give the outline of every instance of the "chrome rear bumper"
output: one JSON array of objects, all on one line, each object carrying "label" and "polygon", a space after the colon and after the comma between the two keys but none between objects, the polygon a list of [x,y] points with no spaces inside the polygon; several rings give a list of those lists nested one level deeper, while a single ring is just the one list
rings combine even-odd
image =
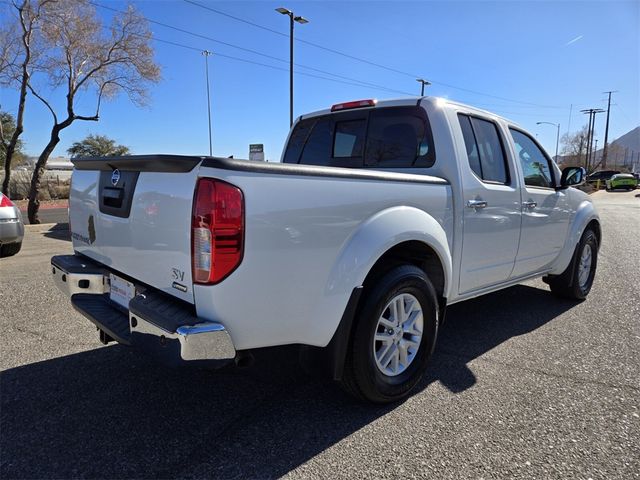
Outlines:
[{"label": "chrome rear bumper", "polygon": [[62,255],[51,258],[53,278],[58,288],[70,297],[73,307],[94,323],[101,332],[101,340],[108,341],[112,339],[122,344],[138,348],[158,358],[164,363],[172,365],[197,365],[222,366],[235,358],[236,353],[231,337],[222,324],[198,318],[192,305],[172,297],[152,288],[136,284],[136,295],[130,302],[127,310],[110,300],[110,272],[107,268],[80,255]]}]

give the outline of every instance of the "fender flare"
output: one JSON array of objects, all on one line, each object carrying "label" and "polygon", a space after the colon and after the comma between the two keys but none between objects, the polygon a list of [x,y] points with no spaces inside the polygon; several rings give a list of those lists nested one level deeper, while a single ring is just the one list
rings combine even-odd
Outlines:
[{"label": "fender flare", "polygon": [[326,294],[345,293],[350,294],[354,288],[362,286],[367,275],[378,260],[389,250],[399,244],[409,241],[420,241],[437,253],[444,272],[444,283],[443,296],[448,297],[451,286],[452,268],[452,259],[446,233],[441,225],[430,215],[424,211],[414,207],[401,206],[382,210],[363,222],[349,238],[342,249],[331,271],[326,284]]},{"label": "fender flare", "polygon": [[556,260],[553,269],[548,273],[551,275],[559,275],[563,273],[569,265],[573,257],[576,246],[580,240],[587,226],[591,221],[595,220],[600,224],[599,216],[591,201],[586,200],[581,202],[577,209],[569,230],[564,246],[560,254]]}]

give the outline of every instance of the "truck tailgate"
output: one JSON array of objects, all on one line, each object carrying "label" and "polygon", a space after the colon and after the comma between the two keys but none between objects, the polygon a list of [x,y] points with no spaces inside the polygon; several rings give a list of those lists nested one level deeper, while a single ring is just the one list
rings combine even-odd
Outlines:
[{"label": "truck tailgate", "polygon": [[147,162],[139,157],[127,161],[126,157],[75,161],[70,198],[70,227],[74,250],[137,282],[146,284],[183,300],[193,303],[191,263],[191,216],[194,191],[200,157],[183,157],[172,161],[168,156],[163,161],[156,156]]}]

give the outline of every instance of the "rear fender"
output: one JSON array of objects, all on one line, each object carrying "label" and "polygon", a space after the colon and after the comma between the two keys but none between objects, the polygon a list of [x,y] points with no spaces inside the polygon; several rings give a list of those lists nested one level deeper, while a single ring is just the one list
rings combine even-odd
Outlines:
[{"label": "rear fender", "polygon": [[[342,251],[332,271],[327,284],[327,294],[347,289],[352,292],[343,316],[324,354],[329,361],[330,374],[333,379],[338,380],[342,378],[345,360],[354,318],[357,312],[357,305],[361,297],[364,280],[375,264],[384,254],[396,245],[409,241],[420,241],[433,249],[439,257],[444,273],[444,288],[443,297],[447,298],[449,293],[452,264],[451,256],[445,231],[437,221],[424,211],[411,207],[394,207],[378,213],[365,222],[360,227],[351,237]],[[445,313],[443,308],[441,314]]]},{"label": "rear fender", "polygon": [[439,258],[444,272],[444,289],[443,294],[445,298],[449,296],[450,282],[452,271],[452,261],[446,234],[439,222],[427,213],[419,209],[412,207],[403,206],[390,208],[379,212],[364,222],[360,226],[349,239],[340,254],[331,272],[326,285],[326,295],[330,296],[335,293],[350,292],[355,288],[362,285],[367,275],[378,259],[394,246],[407,241],[419,241],[424,243],[435,251]]}]

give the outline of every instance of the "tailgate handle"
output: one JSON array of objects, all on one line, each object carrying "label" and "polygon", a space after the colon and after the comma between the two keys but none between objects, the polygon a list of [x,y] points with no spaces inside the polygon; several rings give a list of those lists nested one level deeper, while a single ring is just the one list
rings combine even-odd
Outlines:
[{"label": "tailgate handle", "polygon": [[117,188],[106,187],[103,191],[103,198],[104,204],[111,207],[120,208],[122,204],[124,193],[123,189]]}]

